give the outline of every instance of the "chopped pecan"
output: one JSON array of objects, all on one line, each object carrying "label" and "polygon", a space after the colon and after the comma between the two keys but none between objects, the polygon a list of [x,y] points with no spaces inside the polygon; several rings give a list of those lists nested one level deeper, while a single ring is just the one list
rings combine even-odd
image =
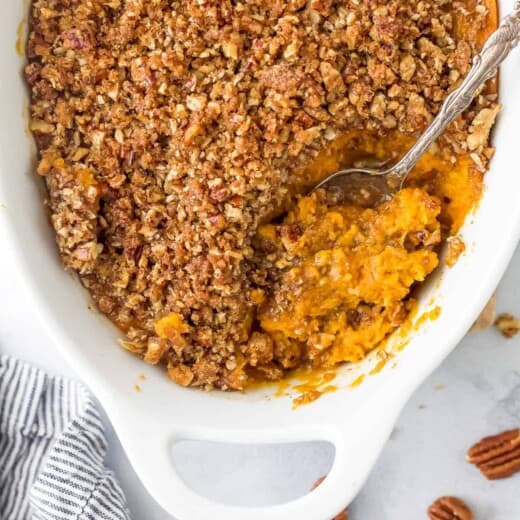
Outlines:
[{"label": "chopped pecan", "polygon": [[507,338],[511,338],[515,336],[520,330],[520,319],[515,318],[512,314],[504,313],[499,315],[495,322],[495,325],[503,335]]},{"label": "chopped pecan", "polygon": [[428,512],[430,520],[473,520],[474,516],[470,508],[461,500],[455,497],[444,496],[438,499],[429,507]]},{"label": "chopped pecan", "polygon": [[464,252],[466,248],[464,243],[459,236],[452,236],[447,239],[447,254],[445,260],[445,264],[449,267],[453,267],[457,262],[459,258]]},{"label": "chopped pecan", "polygon": [[320,72],[323,79],[324,84],[328,91],[341,94],[345,92],[346,88],[343,82],[341,75],[334,66],[327,62],[322,62],[320,65]]},{"label": "chopped pecan", "polygon": [[489,141],[489,136],[492,128],[495,122],[495,120],[501,107],[497,104],[490,108],[484,108],[475,117],[469,129],[469,134],[467,140],[468,148],[472,151],[486,147]]},{"label": "chopped pecan", "polygon": [[467,460],[472,464],[476,465],[484,476],[490,480],[506,478],[511,476],[515,473],[520,471],[520,428],[502,432],[502,433],[492,436],[486,437],[469,449],[467,453]]},{"label": "chopped pecan", "polygon": [[401,78],[405,81],[410,81],[415,73],[416,67],[416,63],[414,58],[410,54],[406,54],[403,58],[400,63],[400,70]]},{"label": "chopped pecan", "polygon": [[176,383],[182,386],[189,386],[192,381],[193,381],[194,377],[193,371],[186,365],[180,365],[169,365],[167,368],[168,376]]},{"label": "chopped pecan", "polygon": [[268,335],[257,332],[253,332],[247,345],[247,354],[249,358],[249,362],[251,366],[255,367],[258,365],[264,365],[271,362],[273,358],[273,350],[274,348],[272,338]]},{"label": "chopped pecan", "polygon": [[55,127],[52,124],[40,119],[32,119],[30,123],[30,130],[33,132],[45,134],[50,134],[54,131]]},{"label": "chopped pecan", "polygon": [[137,354],[141,353],[143,351],[143,347],[140,345],[134,342],[126,340],[120,339],[118,341],[121,346],[130,352]]},{"label": "chopped pecan", "polygon": [[332,4],[332,0],[311,0],[309,7],[314,10],[318,11],[322,15],[326,16],[331,8]]},{"label": "chopped pecan", "polygon": [[148,339],[147,344],[147,349],[143,359],[148,363],[152,364],[156,364],[160,362],[164,355],[168,350],[168,343],[166,339],[153,337]]}]

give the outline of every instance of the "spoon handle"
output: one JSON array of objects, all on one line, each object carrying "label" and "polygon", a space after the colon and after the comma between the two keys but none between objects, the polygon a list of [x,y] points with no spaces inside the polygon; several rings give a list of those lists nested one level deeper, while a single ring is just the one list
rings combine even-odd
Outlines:
[{"label": "spoon handle", "polygon": [[472,67],[463,82],[445,100],[439,112],[430,125],[404,157],[391,169],[392,177],[401,184],[420,158],[453,120],[470,105],[478,90],[484,82],[491,78],[497,71],[498,67],[520,40],[520,0],[518,0],[512,12],[503,19],[499,27],[489,38],[478,55],[474,58]]}]

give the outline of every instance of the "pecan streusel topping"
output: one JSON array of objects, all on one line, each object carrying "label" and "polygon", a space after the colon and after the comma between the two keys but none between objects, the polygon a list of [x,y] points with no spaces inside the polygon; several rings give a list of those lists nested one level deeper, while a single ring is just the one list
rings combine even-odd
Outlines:
[{"label": "pecan streusel topping", "polygon": [[[328,144],[346,131],[365,130],[378,135],[391,131],[414,136],[425,128],[448,93],[467,72],[477,45],[477,33],[485,27],[488,13],[484,2],[436,0],[248,0],[34,0],[32,8],[26,77],[31,89],[31,127],[40,153],[38,173],[46,179],[51,217],[64,267],[78,272],[101,311],[128,335],[124,345],[151,363],[164,363],[174,382],[207,388],[240,389],[247,385],[248,367],[261,367],[266,377],[277,378],[284,374],[283,354],[255,324],[256,309],[260,302],[258,284],[265,279],[265,270],[252,245],[259,226],[280,213],[301,186],[298,175]],[[491,153],[476,116],[487,122],[495,112],[494,96],[481,95],[467,114],[457,120],[438,144],[449,158],[469,154],[480,171],[484,171]],[[471,16],[471,26],[460,32],[461,20]]]}]

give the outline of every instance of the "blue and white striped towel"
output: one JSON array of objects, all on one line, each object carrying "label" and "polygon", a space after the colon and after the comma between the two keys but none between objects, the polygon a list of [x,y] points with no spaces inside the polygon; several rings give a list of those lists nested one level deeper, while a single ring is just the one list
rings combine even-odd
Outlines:
[{"label": "blue and white striped towel", "polygon": [[48,376],[40,370],[6,356],[0,356],[0,520],[129,520],[130,516],[123,493],[113,474],[105,467],[103,462],[107,447],[102,423],[98,412],[86,389],[78,383],[62,378]]}]

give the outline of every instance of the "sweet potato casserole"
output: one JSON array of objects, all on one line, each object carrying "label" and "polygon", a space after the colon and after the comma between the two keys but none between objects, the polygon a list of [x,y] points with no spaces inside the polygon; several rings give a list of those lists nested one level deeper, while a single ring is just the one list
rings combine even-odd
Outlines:
[{"label": "sweet potato casserole", "polygon": [[413,302],[410,291],[439,265],[439,245],[455,234],[481,195],[483,175],[493,152],[488,137],[498,110],[494,80],[417,165],[404,191],[374,210],[340,205],[324,192],[305,195],[318,180],[342,166],[372,161],[396,160],[426,127],[446,97],[468,72],[473,55],[496,24],[495,0],[33,0],[25,75],[31,90],[31,127],[39,152],[38,173],[45,178],[50,213],[64,267],[77,273],[99,308],[127,335],[122,344],[147,362],[166,366],[170,378],[181,385],[230,390],[244,389],[251,381],[280,379],[290,370],[301,366],[324,367],[361,359],[406,320]]}]

